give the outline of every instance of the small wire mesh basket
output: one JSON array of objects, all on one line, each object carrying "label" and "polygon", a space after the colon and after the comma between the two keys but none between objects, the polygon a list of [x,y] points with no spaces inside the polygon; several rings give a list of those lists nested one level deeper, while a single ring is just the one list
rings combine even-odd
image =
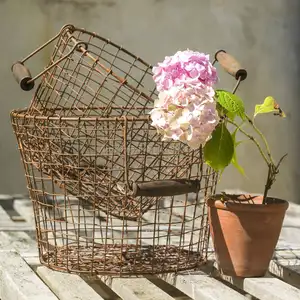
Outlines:
[{"label": "small wire mesh basket", "polygon": [[[13,65],[12,70],[22,89],[31,90],[38,78],[43,77],[28,108],[12,111],[11,116],[12,126],[17,139],[30,195],[33,204],[37,237],[41,262],[54,269],[68,272],[98,274],[142,274],[170,272],[195,268],[205,262],[208,244],[208,228],[205,198],[215,192],[217,174],[203,163],[202,148],[194,150],[182,143],[174,141],[163,141],[149,120],[149,113],[157,96],[152,76],[152,66],[123,48],[92,32],[66,24],[57,35],[21,61]],[[33,78],[23,63],[54,41],[56,42],[49,64],[41,73]]]}]

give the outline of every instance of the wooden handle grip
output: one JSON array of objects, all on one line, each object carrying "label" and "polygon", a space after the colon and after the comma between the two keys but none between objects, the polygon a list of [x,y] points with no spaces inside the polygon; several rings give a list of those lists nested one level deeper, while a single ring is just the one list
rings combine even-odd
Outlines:
[{"label": "wooden handle grip", "polygon": [[13,74],[16,80],[20,86],[22,90],[28,91],[34,88],[34,81],[30,81],[32,78],[29,70],[20,62],[15,62],[17,63],[13,64],[12,69]]},{"label": "wooden handle grip", "polygon": [[245,80],[247,77],[247,71],[241,67],[241,66],[237,60],[232,56],[227,53],[224,50],[220,50],[215,54],[215,58],[225,70],[227,72],[238,80],[240,78],[241,81]]},{"label": "wooden handle grip", "polygon": [[147,182],[133,183],[133,197],[144,196],[154,197],[171,196],[180,195],[190,193],[197,193],[200,187],[199,180],[177,179],[172,179],[168,180],[160,180]]}]

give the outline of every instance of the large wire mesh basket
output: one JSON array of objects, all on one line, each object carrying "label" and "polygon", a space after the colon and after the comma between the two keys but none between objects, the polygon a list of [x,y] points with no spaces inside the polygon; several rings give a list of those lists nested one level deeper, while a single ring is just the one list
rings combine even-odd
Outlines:
[{"label": "large wire mesh basket", "polygon": [[[178,141],[163,141],[149,120],[149,113],[152,108],[156,93],[150,65],[123,48],[96,34],[67,24],[55,37],[21,61],[13,65],[13,72],[22,89],[31,90],[38,78],[43,77],[28,108],[12,111],[11,116],[12,124],[18,143],[30,195],[33,204],[37,237],[41,262],[54,269],[71,272],[96,274],[136,274],[169,272],[195,268],[205,262],[208,244],[208,228],[205,198],[215,192],[217,174],[203,163],[202,149],[194,150]],[[41,73],[33,78],[23,63],[54,41],[56,41],[49,64]]]}]

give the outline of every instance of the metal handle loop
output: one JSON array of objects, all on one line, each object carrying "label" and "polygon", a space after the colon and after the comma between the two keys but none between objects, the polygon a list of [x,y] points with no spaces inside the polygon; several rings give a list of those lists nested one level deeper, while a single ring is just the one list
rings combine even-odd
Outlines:
[{"label": "metal handle loop", "polygon": [[72,24],[67,24],[62,27],[59,33],[42,45],[27,56],[23,59],[13,64],[11,68],[15,78],[18,83],[23,90],[27,91],[31,90],[34,86],[34,81],[39,78],[48,71],[54,67],[73,53],[75,49],[82,45],[87,49],[87,44],[80,41],[76,43],[68,53],[55,62],[38,74],[32,78],[30,72],[24,65],[24,63],[47,46],[48,45],[61,36],[62,33],[67,30],[71,33],[76,29]]}]

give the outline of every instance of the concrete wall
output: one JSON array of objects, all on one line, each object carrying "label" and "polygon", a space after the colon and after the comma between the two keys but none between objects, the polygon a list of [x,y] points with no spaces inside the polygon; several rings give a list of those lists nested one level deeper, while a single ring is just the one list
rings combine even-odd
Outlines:
[{"label": "concrete wall", "polygon": [[[287,114],[287,118],[283,120],[272,116],[259,118],[258,125],[264,125],[263,130],[269,140],[276,159],[287,152],[289,155],[283,164],[272,194],[296,202],[300,202],[299,191],[298,150],[299,129],[297,131],[299,106],[299,64],[298,57],[300,40],[297,30],[300,17],[300,1],[294,0],[181,0],[0,0],[0,34],[1,38],[0,55],[0,86],[1,98],[0,121],[1,126],[0,135],[0,193],[16,193],[25,191],[26,186],[18,152],[9,119],[9,111],[14,108],[23,107],[29,103],[32,92],[22,92],[14,81],[10,71],[12,62],[21,58],[43,43],[58,31],[63,24],[70,23],[92,30],[121,44],[151,63],[155,63],[180,49],[187,48],[212,53],[221,48],[226,50],[238,58],[249,73],[248,79],[241,86],[239,93],[244,99],[248,110],[253,111],[255,103],[260,102],[270,93],[277,99]],[[241,163],[245,168],[248,178],[243,178],[231,167],[224,174],[219,187],[247,189],[249,191],[262,192],[266,171],[263,162],[255,148],[249,143],[245,143],[238,151]],[[28,64],[33,74],[37,72],[47,63],[50,50],[45,50],[43,54],[31,60]],[[220,87],[231,88],[234,84],[234,80],[222,72]]]}]

